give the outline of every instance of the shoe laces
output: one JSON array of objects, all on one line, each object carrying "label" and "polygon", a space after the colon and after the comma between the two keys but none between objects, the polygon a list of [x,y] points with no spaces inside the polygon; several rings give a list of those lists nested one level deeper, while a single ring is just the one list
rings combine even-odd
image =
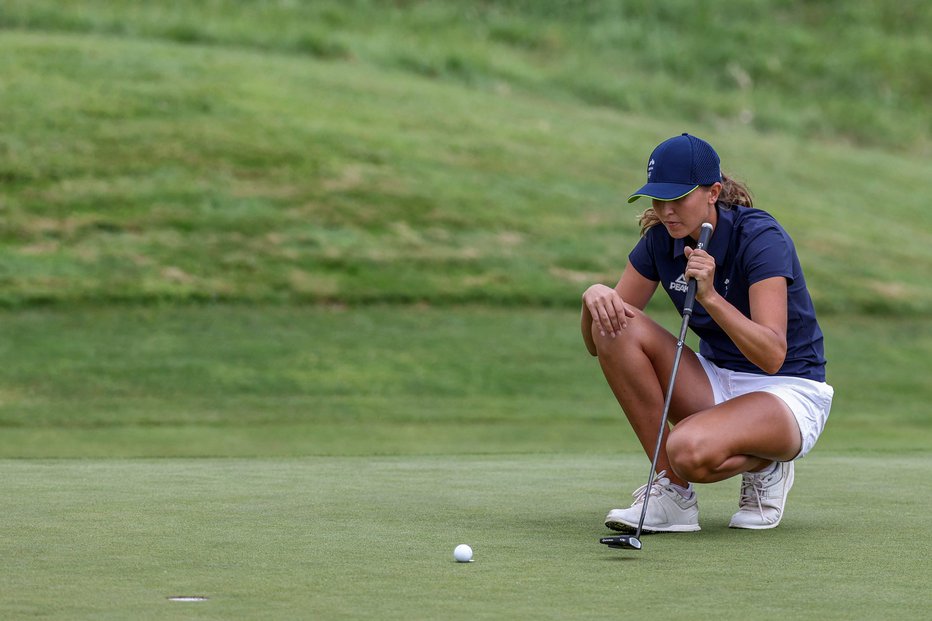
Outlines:
[{"label": "shoe laces", "polygon": [[745,473],[743,477],[740,491],[739,506],[740,509],[756,509],[764,518],[764,507],[762,503],[762,497],[764,496],[767,476],[754,473]]},{"label": "shoe laces", "polygon": [[[669,484],[669,480],[665,479],[666,469],[656,474],[650,492],[654,496],[660,496],[663,488]],[[642,503],[647,493],[648,484],[644,484],[633,492],[632,495],[635,499],[633,507]]]}]

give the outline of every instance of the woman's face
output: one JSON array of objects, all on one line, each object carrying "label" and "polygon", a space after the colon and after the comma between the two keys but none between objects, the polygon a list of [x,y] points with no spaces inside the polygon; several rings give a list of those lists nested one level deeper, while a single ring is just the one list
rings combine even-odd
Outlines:
[{"label": "woman's face", "polygon": [[661,201],[656,199],[652,199],[652,207],[672,238],[679,239],[689,236],[694,239],[698,239],[701,226],[704,222],[708,222],[715,226],[717,222],[717,213],[715,209],[715,204],[722,187],[720,183],[716,183],[710,186],[700,186],[685,196],[674,201]]}]

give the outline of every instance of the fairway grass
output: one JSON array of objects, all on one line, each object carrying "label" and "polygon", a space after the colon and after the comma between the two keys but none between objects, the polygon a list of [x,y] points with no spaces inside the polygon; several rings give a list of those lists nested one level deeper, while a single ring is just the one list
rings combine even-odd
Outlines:
[{"label": "fairway grass", "polygon": [[[392,307],[343,308],[220,305],[183,307],[35,309],[0,313],[0,458],[209,457],[344,456],[488,453],[615,453],[639,448],[594,360],[587,354],[579,335],[578,310],[471,307]],[[927,450],[932,444],[932,427],[928,415],[932,386],[915,375],[932,357],[932,322],[926,319],[828,316],[821,318],[826,337],[829,382],[837,389],[831,416],[818,448],[843,451]],[[668,311],[654,315],[672,330],[680,321]]]},{"label": "fairway grass", "polygon": [[[0,524],[0,617],[7,619],[506,619],[714,618],[719,619],[919,619],[928,612],[930,506],[915,493],[932,474],[927,454],[874,457],[818,452],[800,462],[783,525],[767,532],[734,531],[725,527],[737,501],[737,479],[699,487],[702,533],[645,537],[643,552],[616,551],[598,545],[605,510],[625,503],[646,474],[646,458],[634,455],[541,455],[369,457],[276,459],[217,459],[4,461],[0,495],[5,517]],[[451,551],[460,542],[474,547],[475,563],[455,564]],[[203,596],[205,603],[169,602],[172,596]]]}]

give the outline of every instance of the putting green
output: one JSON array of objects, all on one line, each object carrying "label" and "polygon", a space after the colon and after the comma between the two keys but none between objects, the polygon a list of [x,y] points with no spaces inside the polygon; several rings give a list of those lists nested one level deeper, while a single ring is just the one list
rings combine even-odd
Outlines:
[{"label": "putting green", "polygon": [[[368,618],[388,619],[611,618],[816,618],[825,619],[920,618],[928,612],[929,533],[932,528],[927,500],[916,493],[932,474],[928,455],[845,454],[817,452],[800,463],[784,523],[773,532],[734,531],[725,526],[737,499],[737,480],[699,487],[702,533],[645,537],[643,552],[613,551],[597,543],[605,510],[623,504],[646,475],[646,459],[633,455],[536,455],[307,458],[286,459],[10,460],[2,462],[0,542],[2,565],[0,617],[51,619],[160,619],[169,616],[197,619]],[[475,551],[475,563],[455,564],[451,554],[458,543],[469,543]],[[208,598],[201,602],[169,601],[176,596]]]}]

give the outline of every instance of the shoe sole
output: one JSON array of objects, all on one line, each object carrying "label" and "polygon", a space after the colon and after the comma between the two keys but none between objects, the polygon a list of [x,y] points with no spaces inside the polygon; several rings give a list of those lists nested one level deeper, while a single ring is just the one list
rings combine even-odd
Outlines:
[{"label": "shoe sole", "polygon": [[778,526],[782,520],[782,518],[776,522],[772,524],[762,525],[737,525],[729,523],[728,527],[734,529],[759,530],[765,530],[774,528]]},{"label": "shoe sole", "polygon": [[[662,528],[650,528],[646,526],[642,528],[642,534],[668,533],[679,532],[695,532],[701,530],[700,525],[673,525],[673,526]],[[636,533],[637,529],[637,525],[621,521],[612,520],[605,522],[605,526],[610,529],[620,532],[629,533]]]}]

